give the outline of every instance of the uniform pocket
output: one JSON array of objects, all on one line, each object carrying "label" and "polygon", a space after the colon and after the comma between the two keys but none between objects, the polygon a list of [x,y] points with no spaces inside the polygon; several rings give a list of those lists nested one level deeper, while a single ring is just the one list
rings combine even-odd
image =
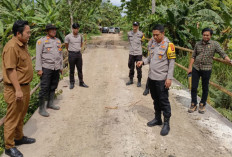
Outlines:
[{"label": "uniform pocket", "polygon": [[163,60],[164,56],[165,51],[164,53],[164,51],[160,51],[158,54],[158,58],[159,60]]},{"label": "uniform pocket", "polygon": [[14,86],[10,87],[12,86],[4,86],[4,98],[6,103],[9,104],[13,103],[15,100],[15,91],[13,87]]},{"label": "uniform pocket", "polygon": [[63,50],[61,44],[57,43],[57,47],[59,52],[61,52]]},{"label": "uniform pocket", "polygon": [[27,66],[27,61],[28,57],[24,54],[20,54],[20,59],[19,63],[20,61],[20,66],[24,66],[23,67]]},{"label": "uniform pocket", "polygon": [[50,44],[45,44],[44,48],[44,52],[50,52],[52,47],[52,45]]}]

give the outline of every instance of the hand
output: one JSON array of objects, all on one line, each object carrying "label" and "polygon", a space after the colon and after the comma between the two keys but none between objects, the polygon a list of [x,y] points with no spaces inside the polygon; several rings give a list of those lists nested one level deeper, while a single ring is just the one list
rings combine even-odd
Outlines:
[{"label": "hand", "polygon": [[192,67],[190,67],[187,72],[187,74],[192,73]]},{"label": "hand", "polygon": [[143,63],[143,61],[139,61],[136,63],[137,67],[141,67]]},{"label": "hand", "polygon": [[171,86],[172,80],[168,79],[166,79],[165,84],[165,88],[167,89]]},{"label": "hand", "polygon": [[44,71],[40,70],[36,73],[41,77],[43,73],[43,72]]},{"label": "hand", "polygon": [[20,90],[16,90],[15,97],[16,95],[16,101],[22,101],[23,99],[23,93],[21,89]]},{"label": "hand", "polygon": [[63,74],[63,70],[60,70],[60,74],[62,75]]}]

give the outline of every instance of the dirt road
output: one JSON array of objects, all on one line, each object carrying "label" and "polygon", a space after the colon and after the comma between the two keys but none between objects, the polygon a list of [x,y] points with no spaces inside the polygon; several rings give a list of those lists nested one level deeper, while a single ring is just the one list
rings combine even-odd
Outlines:
[{"label": "dirt road", "polygon": [[190,102],[190,94],[176,82],[174,82],[170,91],[170,100],[172,108],[171,126],[171,130],[169,135],[165,137],[160,136],[161,127],[157,126],[151,128],[146,126],[147,122],[155,117],[151,97],[142,95],[147,77],[148,67],[143,67],[143,71],[142,88],[138,88],[136,84],[129,86],[124,85],[128,79],[128,66],[127,68],[128,54],[127,43],[121,41],[120,35],[114,34],[106,34],[93,40],[83,55],[84,64],[83,69],[85,83],[91,87],[87,89],[79,87],[77,81],[74,90],[69,90],[69,80],[66,76],[60,83],[58,88],[64,90],[55,102],[62,108],[58,111],[48,110],[50,114],[49,118],[40,117],[36,112],[25,127],[25,131],[26,135],[37,139],[36,144],[19,146],[19,150],[23,152],[25,157],[157,157],[232,157],[232,125],[211,108],[208,106],[206,114],[202,115],[197,113],[188,114],[187,109]]}]

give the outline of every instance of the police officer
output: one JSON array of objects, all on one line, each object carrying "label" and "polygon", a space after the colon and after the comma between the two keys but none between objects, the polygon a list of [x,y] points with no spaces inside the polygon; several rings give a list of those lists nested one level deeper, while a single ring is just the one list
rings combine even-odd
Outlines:
[{"label": "police officer", "polygon": [[69,58],[70,74],[69,73],[70,81],[70,89],[73,89],[74,87],[75,81],[74,77],[75,65],[77,68],[79,80],[79,86],[87,88],[89,87],[84,83],[83,78],[82,67],[83,63],[81,51],[81,48],[83,44],[83,38],[81,34],[79,34],[79,29],[80,27],[78,23],[74,23],[72,26],[72,33],[68,34],[65,38],[65,44],[67,51],[68,49],[69,54]]},{"label": "police officer", "polygon": [[[126,83],[126,85],[130,85],[133,84],[134,70],[135,66],[135,62],[140,61],[142,61],[142,48],[141,44],[143,36],[143,34],[140,30],[139,32],[139,22],[133,22],[133,30],[129,32],[128,33],[128,39],[130,44],[130,48],[129,57],[128,66],[130,70],[129,72],[129,76],[130,80]],[[136,67],[137,72],[137,76],[138,80],[137,87],[141,87],[142,70],[141,67]]]},{"label": "police officer", "polygon": [[174,69],[175,57],[176,59],[175,53],[175,49],[174,44],[169,41],[169,39],[164,36],[164,26],[159,24],[154,26],[153,31],[152,31],[154,39],[155,39],[154,48],[151,52],[148,58],[147,58],[142,61],[137,62],[137,67],[141,67],[143,63],[144,65],[149,64],[149,86],[152,98],[154,100],[155,118],[146,124],[150,127],[157,125],[162,125],[161,115],[161,111],[163,111],[164,120],[164,124],[160,134],[164,136],[168,134],[170,130],[169,122],[171,115],[171,108],[168,96],[168,92],[169,88],[171,85],[173,77]]},{"label": "police officer", "polygon": [[29,83],[32,81],[33,75],[33,70],[31,58],[28,51],[27,43],[30,37],[30,28],[27,21],[18,20],[14,23],[13,27],[13,31],[14,35],[10,41],[6,44],[3,50],[2,57],[4,90],[4,98],[7,104],[7,112],[4,125],[5,154],[10,156],[17,157],[23,157],[23,154],[14,146],[24,144],[30,144],[35,142],[35,139],[24,136],[23,131],[24,118],[27,112],[30,98],[30,87]]},{"label": "police officer", "polygon": [[59,110],[61,108],[60,107],[53,104],[54,97],[55,93],[55,89],[58,87],[60,73],[62,73],[63,65],[63,56],[62,52],[61,41],[57,38],[55,37],[57,28],[54,24],[48,24],[46,27],[47,36],[41,38],[37,41],[36,48],[36,65],[35,70],[36,68],[37,73],[40,77],[41,81],[39,96],[39,114],[45,117],[49,117],[49,113],[46,110],[45,99],[47,96],[48,104],[47,102],[47,107],[55,110]]},{"label": "police officer", "polygon": [[[153,37],[152,37],[148,43],[148,53],[149,53],[154,49],[155,45],[155,41]],[[145,97],[148,93],[149,95],[149,76],[147,79],[146,86],[145,90],[144,90],[143,94]]]}]

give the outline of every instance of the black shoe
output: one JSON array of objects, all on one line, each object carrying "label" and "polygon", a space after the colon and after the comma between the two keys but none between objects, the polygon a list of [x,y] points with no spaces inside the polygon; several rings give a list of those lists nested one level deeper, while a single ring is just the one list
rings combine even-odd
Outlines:
[{"label": "black shoe", "polygon": [[87,88],[90,86],[88,86],[84,83],[80,83],[81,84],[79,86]]},{"label": "black shoe", "polygon": [[5,154],[11,157],[23,157],[23,154],[15,147],[9,149],[5,149]]},{"label": "black shoe", "polygon": [[143,94],[145,97],[148,93],[149,95],[149,89],[145,89],[144,93]]},{"label": "black shoe", "polygon": [[137,87],[141,87],[141,82],[138,82],[137,85]]},{"label": "black shoe", "polygon": [[158,125],[162,125],[162,120],[160,118],[159,120],[155,118],[154,119],[148,122],[147,125],[148,126],[150,127]]},{"label": "black shoe", "polygon": [[74,87],[74,83],[70,83],[70,87],[68,88],[73,89]]},{"label": "black shoe", "polygon": [[36,142],[37,141],[33,138],[29,138],[25,136],[22,136],[24,137],[20,140],[15,140],[15,144],[16,146],[24,144],[31,144]]},{"label": "black shoe", "polygon": [[164,136],[168,135],[168,134],[170,130],[169,122],[169,118],[164,118],[164,124],[162,129],[160,133],[163,137]]},{"label": "black shoe", "polygon": [[126,85],[130,85],[133,84],[133,79],[130,79],[126,84]]}]

